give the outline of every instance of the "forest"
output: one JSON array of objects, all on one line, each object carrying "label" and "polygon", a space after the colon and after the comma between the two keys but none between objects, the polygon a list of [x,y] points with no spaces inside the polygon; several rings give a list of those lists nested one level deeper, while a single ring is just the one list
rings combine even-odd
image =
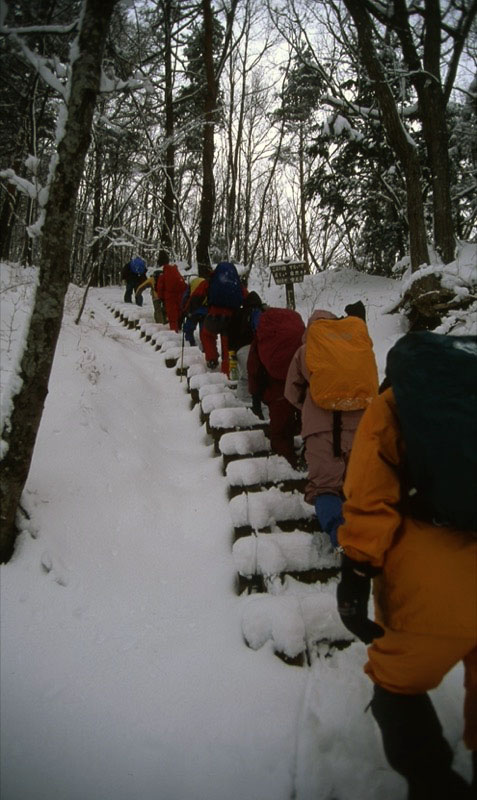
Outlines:
[{"label": "forest", "polygon": [[401,302],[413,327],[434,329],[449,309],[474,303],[473,293],[457,298],[427,265],[453,263],[459,242],[475,242],[477,227],[477,0],[186,0],[0,0],[1,137],[0,172],[0,262],[38,267],[38,280],[12,412],[2,429],[2,560],[11,554],[15,513],[27,475],[45,399],[68,286],[101,287],[119,283],[122,266],[134,255],[141,255],[152,269],[165,256],[188,265],[192,274],[205,276],[218,260],[227,259],[268,276],[271,262],[290,257],[311,274],[346,267],[378,276],[399,277],[407,267],[418,274]]},{"label": "forest", "polygon": [[[456,241],[476,238],[476,188],[477,37],[475,0],[362,0],[283,0],[273,3],[260,0],[140,0],[111,2],[97,97],[88,133],[79,109],[81,132],[90,139],[78,184],[68,263],[69,278],[77,284],[105,285],[118,282],[121,265],[138,252],[153,266],[162,250],[204,271],[220,258],[231,258],[251,269],[267,269],[268,264],[286,256],[304,261],[311,273],[344,265],[376,275],[391,275],[397,262],[410,254],[414,268],[429,262],[429,246],[434,247],[446,263],[452,260]],[[18,0],[2,4],[1,39],[2,100],[1,131],[0,259],[38,265],[46,205],[59,141],[63,136],[80,14],[95,15],[97,3],[74,0]]]}]

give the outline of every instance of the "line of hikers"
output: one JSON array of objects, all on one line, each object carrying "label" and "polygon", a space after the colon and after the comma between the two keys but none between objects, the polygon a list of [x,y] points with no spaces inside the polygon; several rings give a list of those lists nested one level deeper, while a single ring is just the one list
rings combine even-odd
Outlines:
[{"label": "line of hikers", "polygon": [[[422,331],[405,334],[388,353],[385,380],[380,384],[363,302],[347,305],[341,318],[326,310],[316,310],[305,325],[300,315],[292,309],[266,307],[256,292],[248,292],[232,263],[220,262],[208,279],[196,278],[187,286],[182,278],[180,299],[176,270],[168,288],[168,265],[164,265],[159,276],[136,283],[136,298],[149,285],[165,308],[172,330],[182,330],[187,341],[194,345],[197,325],[208,368],[219,368],[218,337],[221,343],[221,370],[229,375],[231,352],[238,365],[237,395],[263,420],[262,403],[268,406],[271,450],[285,457],[294,469],[304,470],[303,456],[295,451],[295,436],[302,435],[307,473],[305,500],[314,506],[319,525],[342,554],[341,576],[337,591],[338,612],[345,626],[369,647],[365,670],[375,686],[370,707],[381,731],[385,753],[391,766],[407,780],[410,800],[452,800],[477,796],[477,413],[477,336],[448,336]],[[473,777],[472,787],[453,768],[453,754],[428,693],[461,661],[465,672],[464,742],[472,753]],[[371,586],[374,594],[374,621],[367,617]]]}]

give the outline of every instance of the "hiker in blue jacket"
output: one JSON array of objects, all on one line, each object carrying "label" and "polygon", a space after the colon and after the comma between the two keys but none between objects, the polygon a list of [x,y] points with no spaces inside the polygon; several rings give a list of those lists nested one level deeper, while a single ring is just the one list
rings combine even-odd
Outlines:
[{"label": "hiker in blue jacket", "polygon": [[126,281],[126,288],[124,298],[124,303],[132,303],[132,294],[135,294],[135,301],[138,306],[143,306],[143,298],[142,293],[135,293],[141,283],[145,282],[147,269],[143,258],[137,257],[130,260],[123,268],[121,275],[122,280]]}]

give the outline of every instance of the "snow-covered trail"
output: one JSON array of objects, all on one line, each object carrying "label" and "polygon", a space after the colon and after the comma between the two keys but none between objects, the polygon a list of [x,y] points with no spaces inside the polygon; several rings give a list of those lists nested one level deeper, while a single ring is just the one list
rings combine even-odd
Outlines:
[{"label": "snow-covered trail", "polygon": [[[405,800],[406,783],[388,768],[373,716],[365,711],[373,690],[362,669],[367,650],[359,641],[304,668],[287,666],[274,655],[271,638],[257,652],[247,648],[241,635],[245,616],[252,620],[255,607],[272,596],[238,597],[235,592],[236,566],[232,553],[233,523],[222,465],[201,422],[198,406],[191,410],[186,386],[138,332],[123,328],[101,300],[123,298],[119,287],[91,291],[81,325],[74,326],[81,291],[71,287],[42,423],[24,499],[28,513],[13,561],[1,567],[1,798],[9,800],[220,800],[325,800]],[[395,288],[391,281],[347,274],[318,277],[317,303],[337,311],[361,295],[370,309],[370,326],[382,375],[386,351],[399,334],[403,322],[382,312]],[[455,766],[469,779],[470,759],[462,744],[463,669],[459,664],[432,694],[444,731],[456,753]],[[313,586],[298,584],[291,590],[304,599]]]},{"label": "snow-covered trail", "polygon": [[[9,736],[4,741],[4,799],[41,800],[56,796],[71,800],[223,800],[224,790],[231,799],[281,800],[290,797],[297,721],[305,678],[304,671],[283,665],[267,648],[257,654],[245,648],[241,635],[239,599],[234,592],[234,569],[231,553],[231,524],[224,479],[184,386],[135,332],[126,331],[92,295],[78,345],[78,330],[68,321],[61,335],[49,393],[27,488],[27,499],[38,530],[23,533],[15,559],[3,576],[2,723]],[[21,660],[27,636],[29,661]]]}]

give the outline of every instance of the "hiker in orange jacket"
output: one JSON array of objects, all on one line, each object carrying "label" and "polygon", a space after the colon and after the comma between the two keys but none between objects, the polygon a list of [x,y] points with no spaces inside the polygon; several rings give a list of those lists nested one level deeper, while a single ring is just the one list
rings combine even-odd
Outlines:
[{"label": "hiker in orange jacket", "polygon": [[156,286],[157,298],[164,303],[170,329],[178,333],[180,329],[179,321],[180,319],[182,297],[187,288],[186,282],[180,273],[176,264],[165,264],[162,268],[162,273],[159,277]]},{"label": "hiker in orange jacket", "polygon": [[[371,708],[381,730],[385,752],[392,767],[409,781],[410,799],[445,800],[476,797],[477,779],[477,535],[411,517],[403,477],[405,453],[392,387],[374,400],[365,413],[356,434],[345,480],[344,524],[338,530],[338,540],[344,551],[341,582],[338,587],[338,609],[344,624],[359,638],[370,646],[365,670],[375,685]],[[474,783],[470,789],[462,777],[452,770],[452,753],[427,692],[437,686],[448,672],[461,660],[465,671],[464,742],[473,753]],[[367,607],[372,577],[374,582],[375,621],[368,619]]]}]

